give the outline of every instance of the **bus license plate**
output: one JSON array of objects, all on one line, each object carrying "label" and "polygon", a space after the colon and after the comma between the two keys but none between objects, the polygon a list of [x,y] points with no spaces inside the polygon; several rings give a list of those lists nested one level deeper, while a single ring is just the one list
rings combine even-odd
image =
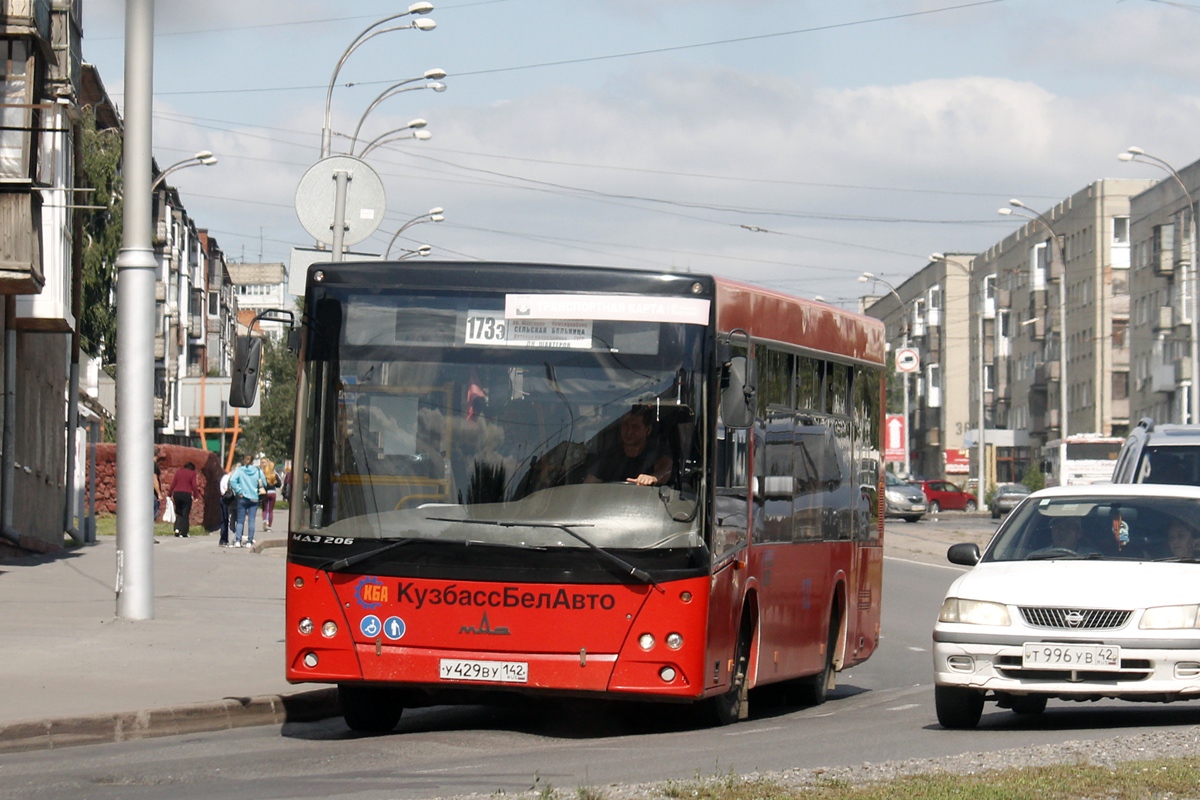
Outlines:
[{"label": "bus license plate", "polygon": [[481,661],[476,660],[440,659],[439,677],[443,680],[482,681],[512,683],[526,683],[528,679],[528,662]]},{"label": "bus license plate", "polygon": [[1028,643],[1024,643],[1023,661],[1023,669],[1037,669],[1111,671],[1120,671],[1120,646]]}]

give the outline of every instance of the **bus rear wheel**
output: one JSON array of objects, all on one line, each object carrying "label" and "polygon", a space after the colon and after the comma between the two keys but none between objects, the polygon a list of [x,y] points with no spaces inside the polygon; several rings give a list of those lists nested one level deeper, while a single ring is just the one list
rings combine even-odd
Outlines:
[{"label": "bus rear wheel", "polygon": [[748,666],[753,629],[748,612],[743,617],[734,654],[734,666],[730,677],[731,683],[730,689],[722,695],[710,699],[709,702],[716,725],[730,725],[748,716]]},{"label": "bus rear wheel", "polygon": [[355,686],[340,684],[338,688],[338,694],[345,722],[350,729],[362,733],[380,734],[389,732],[394,729],[402,714],[403,708],[396,693],[384,688]]},{"label": "bus rear wheel", "polygon": [[835,614],[831,616],[825,655],[824,666],[821,672],[807,678],[800,679],[798,686],[798,693],[801,704],[809,706],[820,705],[827,701],[828,691],[835,683],[834,655],[838,639],[840,624],[839,617]]}]

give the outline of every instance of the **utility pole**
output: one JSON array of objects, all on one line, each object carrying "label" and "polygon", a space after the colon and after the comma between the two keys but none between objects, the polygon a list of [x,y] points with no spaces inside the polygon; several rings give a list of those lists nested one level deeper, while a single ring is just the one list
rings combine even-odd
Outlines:
[{"label": "utility pole", "polygon": [[153,619],[153,460],[154,412],[153,407],[155,282],[157,269],[152,237],[152,137],[154,0],[125,0],[125,132],[123,150],[124,188],[123,243],[116,262],[118,323],[117,328],[118,375],[117,385],[117,497],[118,503],[116,589],[117,616],[128,619]]}]

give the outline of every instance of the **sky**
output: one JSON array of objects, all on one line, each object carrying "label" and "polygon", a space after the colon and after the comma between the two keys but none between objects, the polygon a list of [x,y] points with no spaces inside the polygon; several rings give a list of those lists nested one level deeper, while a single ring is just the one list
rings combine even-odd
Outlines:
[{"label": "sky", "polygon": [[[358,146],[421,118],[432,138],[385,143],[365,156],[382,180],[387,205],[377,232],[351,249],[397,256],[429,244],[432,259],[583,264],[718,274],[853,308],[873,287],[857,280],[867,270],[897,286],[928,263],[930,253],[979,253],[1024,222],[996,213],[1013,197],[1040,211],[1101,178],[1162,178],[1151,166],[1118,162],[1116,155],[1134,144],[1182,169],[1200,156],[1200,0],[433,0],[434,30],[391,30],[360,42],[337,73],[331,104],[333,153],[350,153],[352,132],[362,120]],[[295,212],[297,186],[319,157],[325,98],[340,57],[371,24],[407,9],[409,2],[386,0],[159,0],[155,3],[154,152],[160,168],[208,149],[219,163],[171,174],[191,218],[214,235],[230,261],[289,261],[291,248],[314,245]],[[124,2],[83,0],[84,55],[123,110]],[[362,117],[378,94],[431,68],[446,71],[441,93],[415,81]],[[444,208],[444,221],[400,227],[436,207]],[[405,16],[379,27],[404,26],[418,17]]]}]

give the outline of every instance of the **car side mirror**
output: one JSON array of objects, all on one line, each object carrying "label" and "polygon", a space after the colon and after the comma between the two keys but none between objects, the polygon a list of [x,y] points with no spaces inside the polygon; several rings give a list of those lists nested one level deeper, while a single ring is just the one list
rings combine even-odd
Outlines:
[{"label": "car side mirror", "polygon": [[980,561],[981,555],[978,545],[974,543],[958,543],[950,547],[947,552],[947,558],[950,563],[966,566],[974,566]]}]

